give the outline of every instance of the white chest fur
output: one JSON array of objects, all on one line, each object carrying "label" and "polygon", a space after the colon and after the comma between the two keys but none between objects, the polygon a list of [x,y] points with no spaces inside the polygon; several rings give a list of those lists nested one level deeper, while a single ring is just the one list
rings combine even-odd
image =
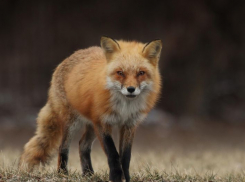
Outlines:
[{"label": "white chest fur", "polygon": [[111,95],[111,103],[112,111],[110,114],[106,114],[102,115],[102,121],[109,124],[114,125],[125,125],[123,124],[131,125],[135,125],[146,117],[146,114],[142,111],[145,110],[147,105],[146,100],[145,94],[140,95],[133,99],[129,99],[122,95],[121,93],[117,92],[112,92]]}]

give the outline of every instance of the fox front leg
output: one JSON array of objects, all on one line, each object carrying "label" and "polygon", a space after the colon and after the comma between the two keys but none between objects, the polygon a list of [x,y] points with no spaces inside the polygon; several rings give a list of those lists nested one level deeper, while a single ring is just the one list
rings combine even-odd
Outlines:
[{"label": "fox front leg", "polygon": [[130,181],[129,166],[130,166],[131,152],[132,145],[135,131],[135,127],[126,126],[122,126],[120,130],[120,140],[119,147],[120,159],[121,163],[125,178],[126,182],[128,182]]},{"label": "fox front leg", "polygon": [[96,133],[101,143],[103,149],[107,156],[109,168],[110,170],[109,176],[109,180],[113,182],[123,182],[121,181],[125,178],[124,177],[120,161],[119,155],[117,151],[111,135],[111,126],[109,125],[104,126],[98,125],[94,127],[96,128],[95,129]]}]

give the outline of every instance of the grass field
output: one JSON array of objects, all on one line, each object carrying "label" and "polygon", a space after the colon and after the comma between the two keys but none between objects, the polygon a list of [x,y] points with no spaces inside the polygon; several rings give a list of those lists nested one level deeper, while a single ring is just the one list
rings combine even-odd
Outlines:
[{"label": "grass field", "polygon": [[[243,136],[244,131],[244,127],[238,126],[232,126],[220,124],[212,124],[212,127],[205,124],[199,124],[189,128],[183,127],[166,128],[164,127],[141,127],[136,134],[135,143],[133,147],[131,165],[130,169],[131,173],[131,179],[136,182],[143,181],[175,182],[179,181],[188,182],[201,181],[212,182],[245,181],[245,140]],[[7,131],[2,131],[0,143],[1,150],[0,157],[0,181],[79,181],[108,181],[108,168],[105,155],[101,149],[97,140],[95,143],[92,152],[92,161],[96,174],[90,178],[86,178],[82,177],[78,153],[78,144],[79,137],[77,136],[72,145],[69,157],[69,176],[64,176],[56,173],[56,167],[57,157],[55,157],[51,164],[45,167],[41,166],[32,173],[21,171],[17,168],[18,157],[20,156],[22,146],[32,134],[32,131],[28,132],[18,131],[13,132]],[[13,133],[15,137],[11,137]],[[117,135],[114,140],[117,140]]]}]

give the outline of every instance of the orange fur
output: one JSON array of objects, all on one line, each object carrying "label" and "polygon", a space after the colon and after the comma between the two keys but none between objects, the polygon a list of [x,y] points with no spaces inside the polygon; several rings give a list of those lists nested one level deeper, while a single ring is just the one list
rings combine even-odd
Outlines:
[{"label": "orange fur", "polygon": [[[102,116],[109,115],[114,112],[111,101],[111,90],[106,88],[107,83],[108,85],[107,77],[114,81],[117,81],[126,87],[130,86],[139,87],[142,82],[153,82],[152,87],[145,99],[145,107],[139,110],[140,113],[147,114],[154,106],[159,96],[161,85],[161,81],[158,66],[158,62],[160,53],[161,43],[155,41],[148,45],[137,42],[128,42],[124,41],[112,42],[112,40],[106,38],[102,38],[102,48],[98,47],[91,47],[87,49],[77,51],[61,63],[56,69],[53,75],[49,92],[49,97],[46,105],[40,112],[37,121],[37,130],[35,136],[25,145],[23,153],[20,160],[20,164],[26,163],[31,170],[35,165],[41,163],[47,163],[54,150],[60,143],[66,129],[70,125],[81,116],[90,124],[94,126],[100,126],[104,127],[104,131],[110,130],[102,120]],[[123,71],[124,75],[123,77],[117,74],[117,71]],[[144,71],[145,75],[137,76],[139,71]],[[125,140],[130,142],[130,139]],[[123,129],[121,132],[125,133]],[[95,127],[98,136],[98,132]]]}]

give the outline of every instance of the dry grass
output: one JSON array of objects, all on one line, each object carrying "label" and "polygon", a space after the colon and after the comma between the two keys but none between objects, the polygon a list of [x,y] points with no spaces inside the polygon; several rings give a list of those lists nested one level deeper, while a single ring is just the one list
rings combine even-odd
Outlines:
[{"label": "dry grass", "polygon": [[[136,136],[135,143],[132,153],[131,167],[130,168],[132,180],[136,182],[141,181],[178,182],[176,181],[191,182],[200,182],[204,181],[211,182],[245,181],[245,143],[242,137],[244,130],[242,127],[232,128],[230,126],[221,128],[219,125],[211,129],[205,128],[203,126],[186,130],[186,129],[174,129],[155,128],[151,130],[142,127]],[[90,178],[83,178],[81,174],[81,170],[78,153],[77,140],[76,141],[72,146],[69,157],[69,176],[63,176],[56,173],[56,165],[57,159],[53,160],[50,165],[44,168],[40,167],[32,173],[18,170],[16,166],[21,149],[12,145],[7,145],[2,148],[0,155],[0,181],[90,181],[104,181],[108,180],[108,170],[106,158],[97,141],[92,151],[92,161],[96,174]]]}]

